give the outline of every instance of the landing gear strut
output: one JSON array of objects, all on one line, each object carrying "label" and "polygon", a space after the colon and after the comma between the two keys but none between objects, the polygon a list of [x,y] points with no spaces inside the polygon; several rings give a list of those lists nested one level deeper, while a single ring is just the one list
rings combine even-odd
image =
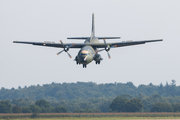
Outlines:
[{"label": "landing gear strut", "polygon": [[83,64],[83,68],[86,68],[86,64]]},{"label": "landing gear strut", "polygon": [[96,61],[96,64],[100,64],[100,61]]}]

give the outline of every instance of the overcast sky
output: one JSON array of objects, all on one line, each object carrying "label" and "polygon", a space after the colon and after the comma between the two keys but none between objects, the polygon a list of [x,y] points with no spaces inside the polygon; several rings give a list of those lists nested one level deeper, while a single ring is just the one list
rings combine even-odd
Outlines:
[{"label": "overcast sky", "polygon": [[[119,82],[121,83],[132,82],[137,86],[141,84],[147,85],[151,83],[155,85],[164,84],[168,81],[170,83],[172,79],[176,80],[176,84],[180,86],[180,4],[180,0],[0,0],[0,88],[2,87],[9,88],[21,86],[21,87],[40,84],[40,85],[47,84],[54,82],[59,83],[68,82],[68,83],[80,81],[87,82],[91,81],[97,83],[110,83]],[[23,44],[14,44],[13,41],[18,40],[39,42],[50,41],[58,42],[62,39],[64,43],[71,43],[78,42],[82,43],[85,41],[79,40],[67,40],[67,37],[89,37],[91,33],[92,12],[95,14],[95,35],[101,37],[105,36],[108,37],[119,36],[122,38],[118,40],[107,40],[107,42],[117,42],[129,40],[143,40],[162,39],[165,41],[161,42],[149,43],[141,45],[110,49],[111,59],[108,59],[107,53],[104,51],[100,53],[103,59],[100,65],[96,65],[94,61],[88,65],[86,69],[82,69],[82,65],[76,65],[76,61],[73,61],[79,49],[70,49],[69,53],[74,57],[71,60],[66,53],[63,53],[58,56],[55,54],[63,49],[57,48],[36,46]]]}]

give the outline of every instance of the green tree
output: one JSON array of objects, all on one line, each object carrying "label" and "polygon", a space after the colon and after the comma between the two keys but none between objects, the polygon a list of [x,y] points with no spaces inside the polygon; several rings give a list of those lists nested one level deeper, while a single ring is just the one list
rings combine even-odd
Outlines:
[{"label": "green tree", "polygon": [[128,99],[125,98],[120,96],[117,96],[112,102],[109,107],[111,107],[109,108],[113,111],[121,112],[125,112],[126,110],[126,106],[125,105],[128,100]]},{"label": "green tree", "polygon": [[40,106],[38,107],[50,108],[50,104],[47,100],[41,99],[39,101],[38,99],[35,103],[35,105]]},{"label": "green tree", "polygon": [[33,113],[37,113],[41,112],[41,108],[37,105],[30,105],[30,107],[29,105],[30,109]]},{"label": "green tree", "polygon": [[32,113],[31,108],[30,110],[30,106],[25,106],[23,107],[22,108],[22,113]]},{"label": "green tree", "polygon": [[142,100],[142,102],[144,106],[144,108],[143,106],[144,111],[148,112],[146,111],[150,111],[154,103],[161,102],[166,102],[166,101],[163,97],[158,94],[152,94],[154,95],[144,97]]},{"label": "green tree", "polygon": [[76,109],[75,108],[74,113],[85,113],[87,111],[84,109]]},{"label": "green tree", "polygon": [[7,100],[4,100],[0,101],[0,113],[11,113],[12,111],[12,107],[11,103]]},{"label": "green tree", "polygon": [[130,95],[126,93],[127,94],[121,94],[120,96],[129,100],[133,98],[134,97]]},{"label": "green tree", "polygon": [[20,85],[18,88],[20,91],[22,89]]},{"label": "green tree", "polygon": [[51,105],[50,107],[50,102],[46,100],[42,99],[38,100],[35,102],[35,105],[39,106],[41,110],[39,112],[43,113],[52,112]]},{"label": "green tree", "polygon": [[111,103],[111,101],[110,100],[106,100],[104,101],[100,102],[102,101],[98,102],[99,104],[99,105],[98,109],[102,112],[109,112],[109,106]]},{"label": "green tree", "polygon": [[174,110],[174,112],[180,112],[180,103],[174,103],[176,104],[172,104],[172,106]]},{"label": "green tree", "polygon": [[33,102],[29,99],[25,98],[27,99],[21,98],[16,98],[12,100],[12,104],[14,104],[18,106],[27,106],[32,104]]},{"label": "green tree", "polygon": [[66,108],[63,106],[58,106],[54,108],[54,112],[57,113],[66,113],[67,112],[67,108]]},{"label": "green tree", "polygon": [[136,98],[134,98],[126,102],[125,107],[126,105],[126,111],[129,112],[139,112],[143,107],[143,105],[140,99]]},{"label": "green tree", "polygon": [[141,101],[143,98],[143,96],[141,92],[139,92],[139,95],[138,97]]},{"label": "green tree", "polygon": [[15,105],[12,107],[12,112],[15,113],[22,113],[22,107]]},{"label": "green tree", "polygon": [[151,109],[151,112],[173,112],[174,110],[172,106],[170,105],[172,104],[160,102],[156,102],[158,103],[154,103]]}]

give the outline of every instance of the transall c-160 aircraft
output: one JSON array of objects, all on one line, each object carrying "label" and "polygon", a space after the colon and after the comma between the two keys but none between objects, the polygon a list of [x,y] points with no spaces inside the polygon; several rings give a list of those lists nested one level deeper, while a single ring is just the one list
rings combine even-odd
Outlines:
[{"label": "transall c-160 aircraft", "polygon": [[[100,52],[105,50],[107,53],[109,58],[111,58],[109,52],[111,48],[121,47],[135,45],[144,44],[149,42],[153,42],[162,41],[162,39],[153,40],[135,41],[130,41],[110,43],[106,43],[106,40],[104,39],[120,39],[120,37],[96,37],[95,34],[94,17],[94,12],[92,15],[92,29],[91,36],[89,37],[71,37],[66,39],[82,39],[86,41],[83,43],[63,43],[60,39],[60,43],[50,42],[33,42],[17,41],[13,41],[13,43],[17,43],[30,44],[34,45],[52,47],[63,48],[63,50],[57,53],[57,55],[61,54],[63,51],[67,53],[70,58],[72,58],[70,54],[68,52],[70,48],[80,48],[80,49],[77,56],[76,56],[74,60],[75,60],[77,64],[82,64],[83,68],[86,68],[88,63],[89,64],[94,60],[96,64],[100,64],[103,59],[99,53]],[[100,43],[99,40],[104,40],[104,43]],[[99,49],[100,47],[100,51]]]}]

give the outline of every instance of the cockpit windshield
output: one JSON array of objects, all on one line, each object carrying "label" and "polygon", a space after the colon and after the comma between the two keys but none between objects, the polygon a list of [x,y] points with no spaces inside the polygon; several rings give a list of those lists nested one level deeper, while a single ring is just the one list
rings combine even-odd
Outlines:
[{"label": "cockpit windshield", "polygon": [[88,51],[86,50],[82,50],[81,52],[81,56],[89,56],[90,55]]},{"label": "cockpit windshield", "polygon": [[88,54],[81,54],[82,56],[86,56]]}]

